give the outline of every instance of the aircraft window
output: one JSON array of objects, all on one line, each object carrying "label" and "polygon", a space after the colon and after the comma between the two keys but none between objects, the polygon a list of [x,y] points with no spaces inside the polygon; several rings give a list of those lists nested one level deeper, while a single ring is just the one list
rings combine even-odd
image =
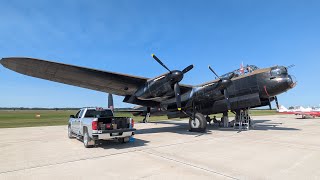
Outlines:
[{"label": "aircraft window", "polygon": [[287,74],[288,72],[286,67],[279,67],[280,71],[281,69],[281,74]]},{"label": "aircraft window", "polygon": [[274,76],[287,75],[287,69],[284,67],[277,67],[271,70],[271,75]]},{"label": "aircraft window", "polygon": [[253,65],[248,65],[243,67],[228,73],[221,76],[222,77],[230,77],[231,74],[234,73],[234,77],[242,76],[242,75],[246,74],[251,73],[256,70],[259,69],[257,66]]}]

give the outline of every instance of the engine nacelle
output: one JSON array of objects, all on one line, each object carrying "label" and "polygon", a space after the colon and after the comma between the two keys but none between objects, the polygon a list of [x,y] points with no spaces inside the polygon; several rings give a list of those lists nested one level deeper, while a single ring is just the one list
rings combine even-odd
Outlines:
[{"label": "engine nacelle", "polygon": [[162,99],[166,99],[170,97],[174,96],[174,91],[172,82],[170,78],[169,78],[165,75],[164,75],[148,81],[145,85],[145,86],[140,88],[135,94],[136,98],[142,100],[151,100]]}]

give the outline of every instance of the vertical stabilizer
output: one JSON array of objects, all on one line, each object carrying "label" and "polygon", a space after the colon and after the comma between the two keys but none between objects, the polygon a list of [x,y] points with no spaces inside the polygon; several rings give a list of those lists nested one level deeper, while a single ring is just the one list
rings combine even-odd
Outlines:
[{"label": "vertical stabilizer", "polygon": [[113,112],[114,108],[113,97],[113,95],[109,93],[108,96],[108,108],[110,108]]}]

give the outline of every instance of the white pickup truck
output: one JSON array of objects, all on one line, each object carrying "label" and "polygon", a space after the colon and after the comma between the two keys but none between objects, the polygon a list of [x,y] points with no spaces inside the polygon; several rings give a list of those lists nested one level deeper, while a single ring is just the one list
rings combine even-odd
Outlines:
[{"label": "white pickup truck", "polygon": [[118,139],[119,141],[124,143],[129,141],[130,137],[133,136],[135,131],[134,126],[134,121],[132,118],[122,117],[114,117],[113,113],[111,109],[95,108],[83,108],[75,115],[70,115],[68,126],[68,137],[71,138],[77,137],[83,140],[84,145],[86,148],[94,146],[98,140]]}]

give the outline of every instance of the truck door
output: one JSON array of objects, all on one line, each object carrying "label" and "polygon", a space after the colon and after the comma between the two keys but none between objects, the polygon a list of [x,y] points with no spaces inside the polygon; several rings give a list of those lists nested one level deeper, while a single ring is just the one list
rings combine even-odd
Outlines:
[{"label": "truck door", "polygon": [[77,120],[79,115],[81,111],[80,109],[76,114],[74,118],[70,118],[70,122],[72,131],[73,133],[77,133],[76,129],[75,128],[76,120]]},{"label": "truck door", "polygon": [[75,120],[74,127],[75,133],[79,135],[80,135],[80,130],[79,132],[80,128],[80,124],[81,118],[82,118],[85,111],[85,109],[82,109],[78,115]]}]

